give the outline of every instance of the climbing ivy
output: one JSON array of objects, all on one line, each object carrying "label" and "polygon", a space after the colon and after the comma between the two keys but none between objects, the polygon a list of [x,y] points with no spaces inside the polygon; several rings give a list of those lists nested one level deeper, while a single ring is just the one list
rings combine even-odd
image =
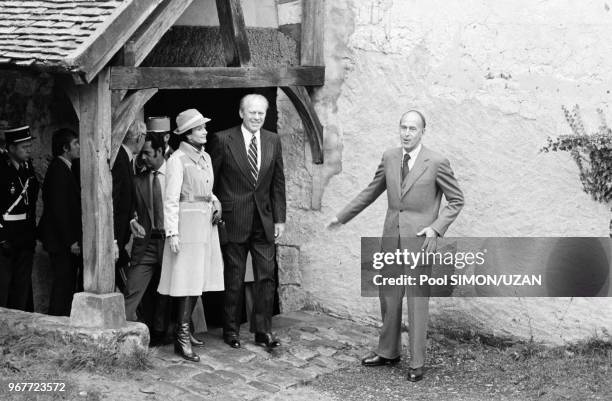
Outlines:
[{"label": "climbing ivy", "polygon": [[[600,120],[599,128],[595,133],[587,134],[581,115],[579,106],[575,105],[570,112],[564,105],[562,109],[566,120],[570,126],[573,134],[562,135],[555,139],[548,137],[546,145],[542,147],[541,152],[558,151],[564,151],[569,152],[579,168],[580,178],[584,191],[596,201],[612,206],[612,130],[607,123],[602,109],[596,109]],[[612,237],[612,218],[610,224],[610,234]]]}]

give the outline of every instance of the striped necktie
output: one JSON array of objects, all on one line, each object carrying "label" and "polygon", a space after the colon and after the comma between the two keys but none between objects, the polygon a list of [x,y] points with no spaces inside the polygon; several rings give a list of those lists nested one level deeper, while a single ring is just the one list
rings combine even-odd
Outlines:
[{"label": "striped necktie", "polygon": [[258,171],[257,162],[258,154],[257,139],[254,132],[252,136],[248,151],[249,169],[255,183],[258,177]]}]

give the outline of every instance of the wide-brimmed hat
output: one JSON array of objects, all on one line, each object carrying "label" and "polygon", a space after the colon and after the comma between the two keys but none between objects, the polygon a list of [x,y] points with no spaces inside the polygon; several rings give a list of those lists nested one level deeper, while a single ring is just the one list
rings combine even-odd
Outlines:
[{"label": "wide-brimmed hat", "polygon": [[174,131],[174,133],[179,135],[185,133],[191,129],[206,123],[210,121],[210,119],[203,116],[198,110],[194,109],[187,109],[179,114],[176,118],[177,127]]},{"label": "wide-brimmed hat", "polygon": [[146,124],[147,128],[147,132],[170,132],[170,118],[166,116],[152,116],[147,119]]},{"label": "wide-brimmed hat", "polygon": [[30,131],[29,126],[24,126],[20,127],[6,130],[4,130],[5,141],[7,145],[12,144],[23,142],[34,139],[31,135]]}]

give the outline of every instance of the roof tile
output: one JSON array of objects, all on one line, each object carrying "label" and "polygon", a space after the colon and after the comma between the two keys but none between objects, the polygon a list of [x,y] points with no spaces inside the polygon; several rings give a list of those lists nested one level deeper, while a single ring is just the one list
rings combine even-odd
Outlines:
[{"label": "roof tile", "polygon": [[122,4],[132,0],[32,0],[14,1],[0,0],[0,64],[29,65],[39,63],[50,65],[59,63],[67,57],[81,44]]}]

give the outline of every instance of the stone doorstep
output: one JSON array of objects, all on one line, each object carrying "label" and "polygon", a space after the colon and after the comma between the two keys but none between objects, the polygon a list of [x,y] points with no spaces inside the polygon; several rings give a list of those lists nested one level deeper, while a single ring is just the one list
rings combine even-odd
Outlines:
[{"label": "stone doorstep", "polygon": [[0,308],[0,325],[6,326],[9,332],[16,335],[22,335],[26,332],[45,337],[52,336],[58,341],[65,344],[81,345],[87,347],[102,347],[106,349],[113,349],[120,353],[128,353],[138,349],[144,351],[148,349],[149,335],[147,327],[143,323],[127,322],[123,327],[111,328],[96,328],[75,326],[70,323],[70,318],[45,315],[38,313],[33,313],[4,308]]}]

